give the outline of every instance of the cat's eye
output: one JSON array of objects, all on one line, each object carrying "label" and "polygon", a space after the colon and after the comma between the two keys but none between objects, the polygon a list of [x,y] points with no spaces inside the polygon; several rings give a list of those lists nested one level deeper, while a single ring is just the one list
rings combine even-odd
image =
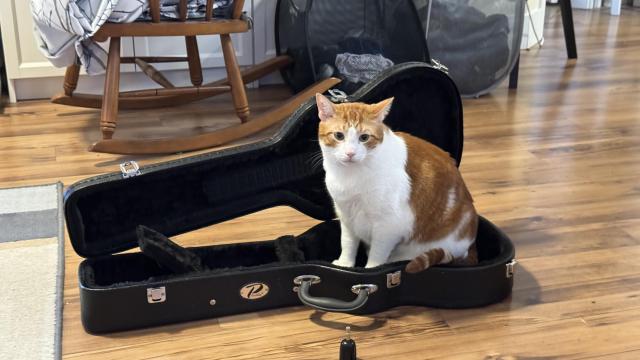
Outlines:
[{"label": "cat's eye", "polygon": [[339,141],[345,140],[344,139],[344,133],[340,132],[335,132],[334,135],[335,139]]},{"label": "cat's eye", "polygon": [[361,134],[359,138],[359,141],[362,142],[367,142],[369,140],[370,136],[369,134]]}]

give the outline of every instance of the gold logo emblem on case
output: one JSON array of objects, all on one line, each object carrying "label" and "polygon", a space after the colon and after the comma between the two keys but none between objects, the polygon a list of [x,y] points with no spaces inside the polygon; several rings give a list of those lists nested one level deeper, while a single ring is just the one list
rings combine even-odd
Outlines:
[{"label": "gold logo emblem on case", "polygon": [[270,289],[266,283],[257,282],[255,283],[250,283],[243,286],[240,290],[240,295],[244,298],[250,300],[254,300],[262,298],[267,295]]}]

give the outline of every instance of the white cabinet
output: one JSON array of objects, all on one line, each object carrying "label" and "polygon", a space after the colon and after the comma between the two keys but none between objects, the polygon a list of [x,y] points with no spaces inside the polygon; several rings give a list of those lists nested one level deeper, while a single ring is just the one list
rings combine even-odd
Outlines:
[{"label": "white cabinet", "polygon": [[[15,103],[16,99],[46,98],[60,91],[62,82],[61,78],[66,69],[54,67],[39,50],[33,30],[33,24],[28,1],[22,0],[1,0],[0,5],[0,30],[2,35],[10,96],[10,101]],[[133,44],[131,38],[121,40],[122,56],[133,56]],[[122,72],[131,72],[135,70],[134,65],[123,65]],[[99,86],[100,82],[92,79],[83,88]]]},{"label": "white cabinet", "polygon": [[19,0],[2,0],[0,3],[0,29],[2,36],[11,102],[16,100],[15,82],[21,79],[29,79],[44,78],[54,76],[59,76],[64,74],[64,69],[58,69],[52,66],[45,57],[41,55],[40,51],[37,47],[35,38],[32,31],[33,23],[30,13],[29,5],[29,1]]},{"label": "white cabinet", "polygon": [[539,40],[541,44],[544,42],[543,31],[545,19],[546,1],[544,0],[528,0],[529,9],[525,8],[523,27],[523,34],[521,44],[521,49],[529,49],[537,45]]},{"label": "white cabinet", "polygon": [[[275,35],[275,15],[277,1],[273,0],[253,0],[254,38],[254,52],[255,62],[258,63],[276,56]],[[282,83],[282,79],[279,72],[270,75],[260,80],[260,84]]]},{"label": "white cabinet", "polygon": [[0,2],[0,23],[4,48],[6,55],[6,63],[12,78],[40,77],[53,76],[63,74],[64,69],[57,69],[50,65],[46,58],[42,55],[37,47],[35,38],[32,30],[33,26],[33,22],[30,14],[29,1],[19,0],[4,0]]},{"label": "white cabinet", "polygon": [[275,14],[277,1],[273,0],[253,0],[254,22],[255,52],[256,62],[260,62],[272,57],[276,56],[275,43]]}]

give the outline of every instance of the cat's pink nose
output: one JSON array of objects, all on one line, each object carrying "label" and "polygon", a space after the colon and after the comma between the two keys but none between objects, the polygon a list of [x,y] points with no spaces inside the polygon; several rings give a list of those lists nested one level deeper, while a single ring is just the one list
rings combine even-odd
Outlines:
[{"label": "cat's pink nose", "polygon": [[350,159],[352,159],[354,157],[355,153],[356,152],[350,151],[346,152],[345,151],[345,155]]}]

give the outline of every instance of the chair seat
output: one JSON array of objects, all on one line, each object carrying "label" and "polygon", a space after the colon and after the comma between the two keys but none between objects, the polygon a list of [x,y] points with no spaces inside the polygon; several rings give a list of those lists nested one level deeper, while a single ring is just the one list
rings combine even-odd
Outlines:
[{"label": "chair seat", "polygon": [[214,19],[209,21],[190,21],[184,22],[168,21],[164,21],[156,23],[150,22],[116,23],[106,23],[96,32],[92,38],[100,43],[111,37],[136,36],[187,36],[204,35],[223,34],[240,33],[249,31],[249,25],[248,21],[241,19]]}]

